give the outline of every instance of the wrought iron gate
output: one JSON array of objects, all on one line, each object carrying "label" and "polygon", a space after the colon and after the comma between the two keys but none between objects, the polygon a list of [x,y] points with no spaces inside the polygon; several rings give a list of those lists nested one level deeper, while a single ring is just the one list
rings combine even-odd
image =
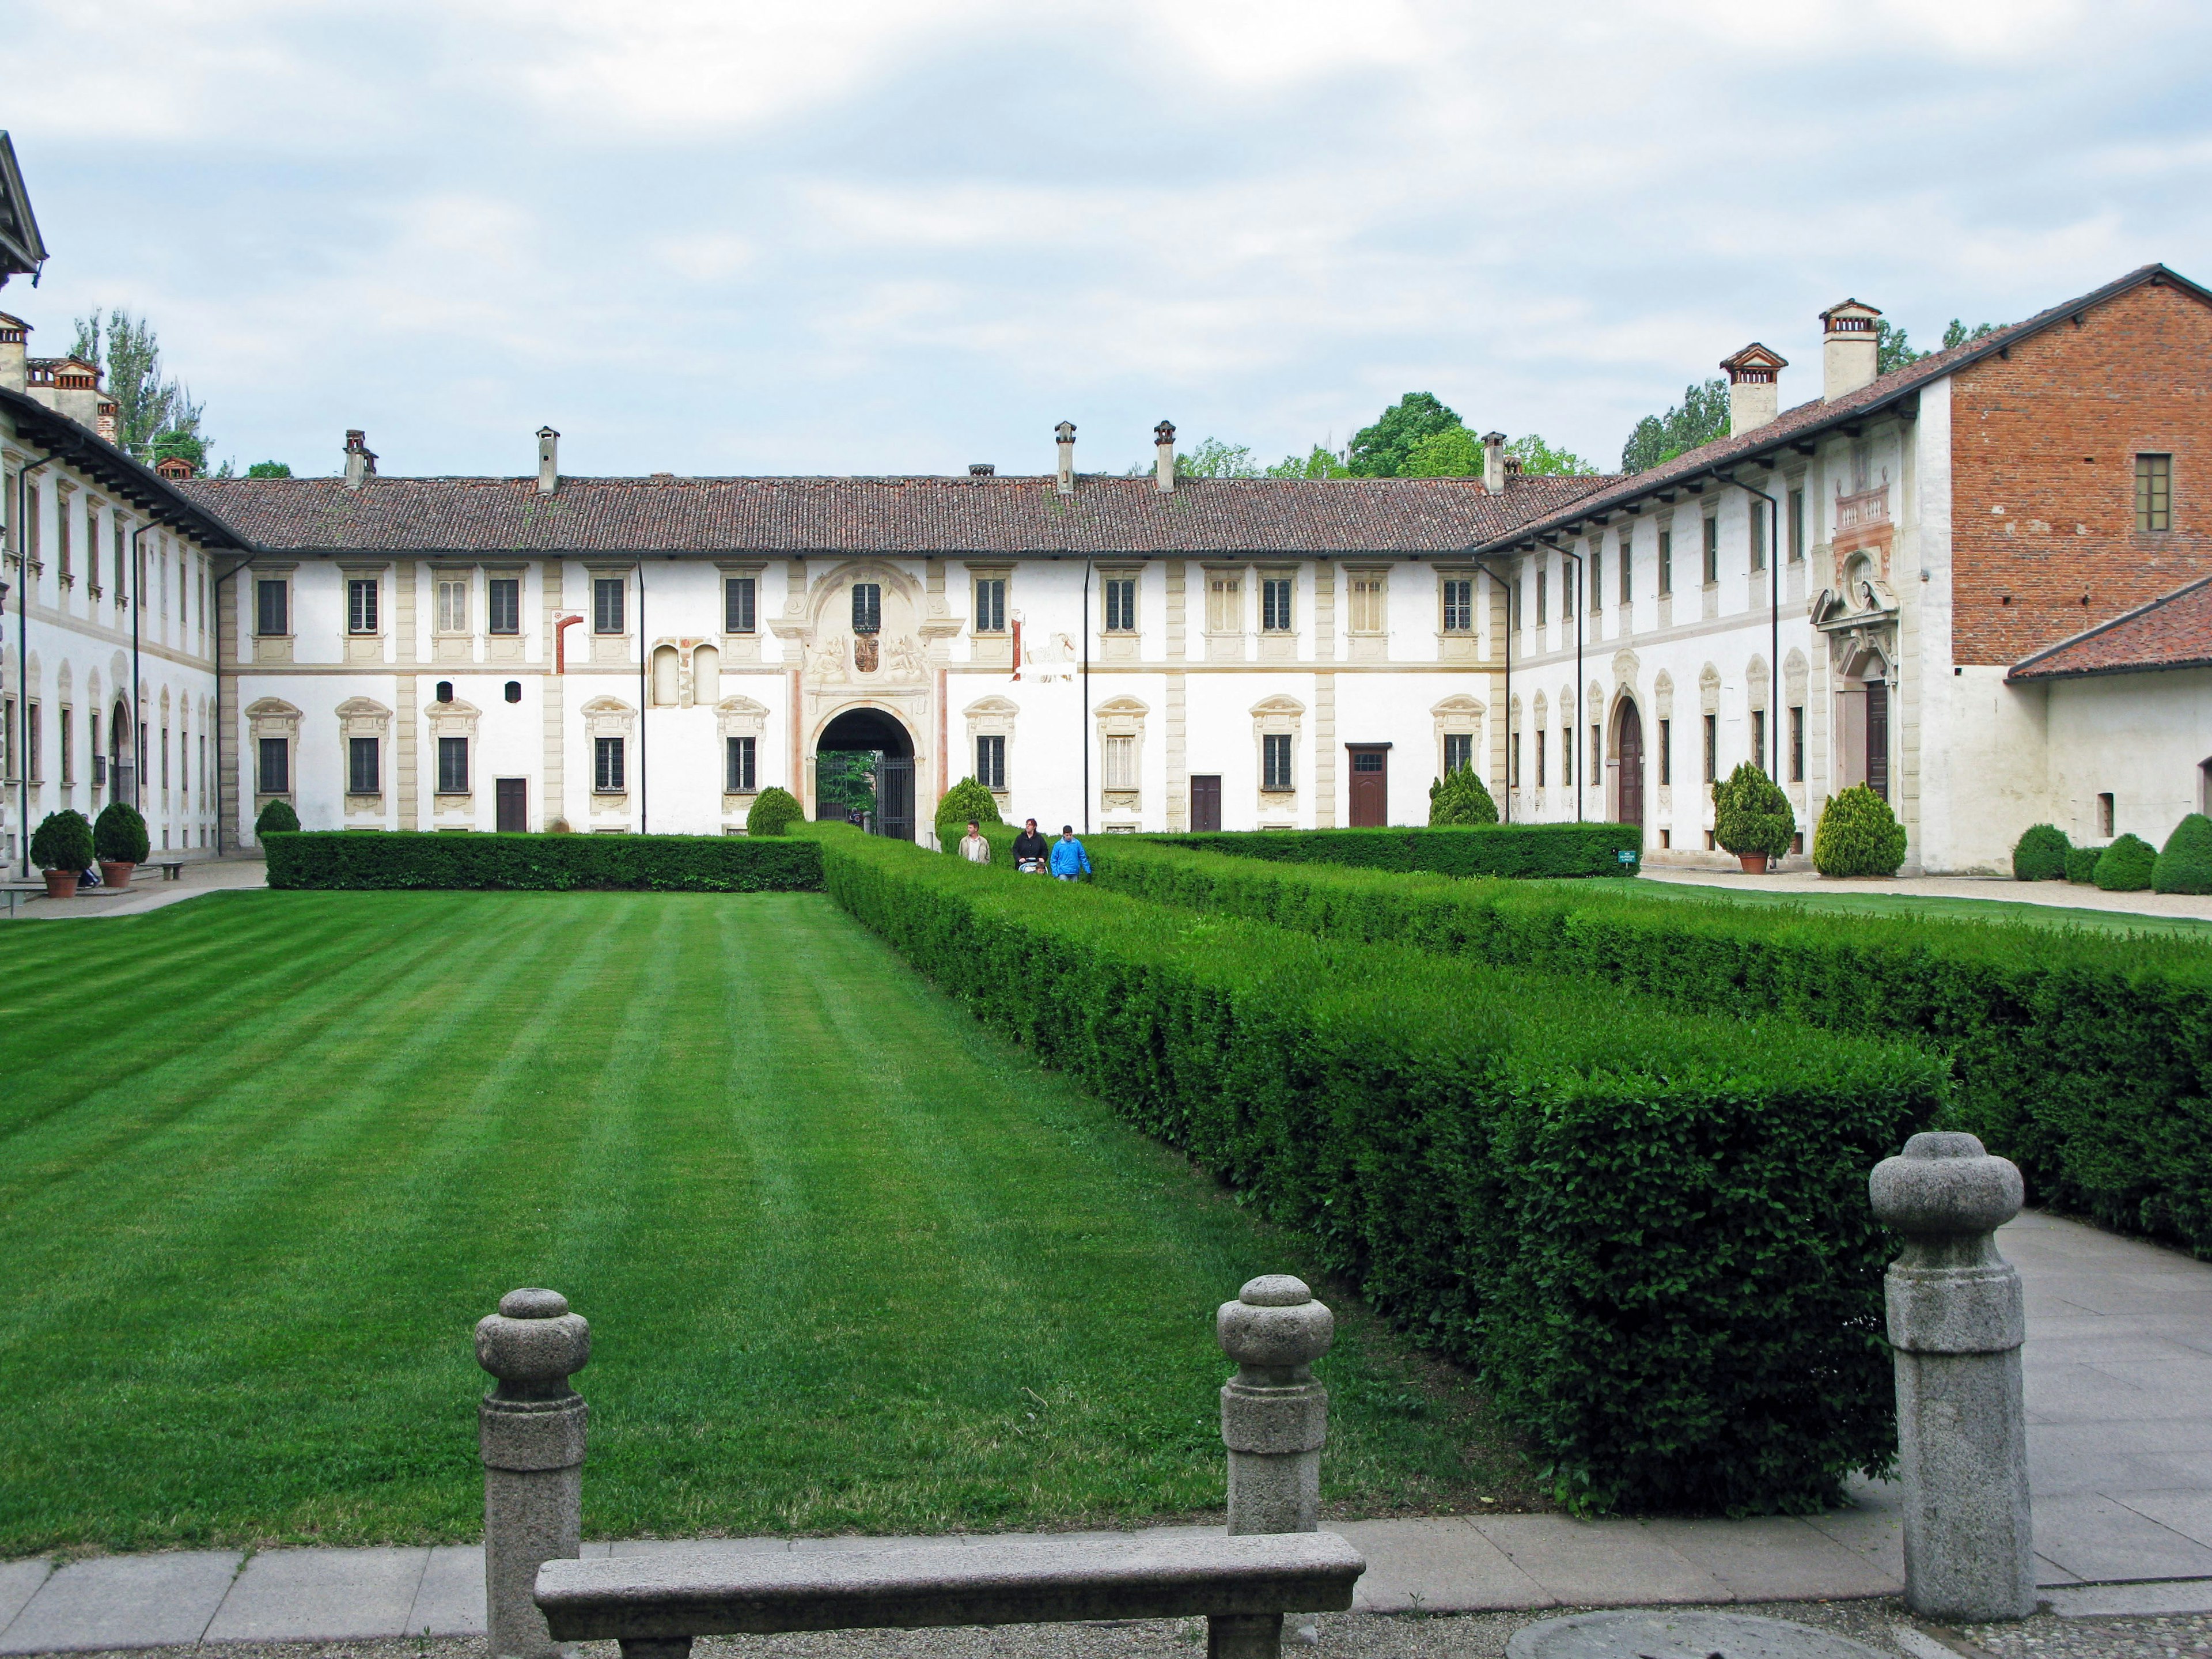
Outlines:
[{"label": "wrought iron gate", "polygon": [[877,769],[877,809],[874,825],[875,833],[890,837],[913,841],[915,832],[915,762],[912,757],[901,758],[884,756],[878,761]]}]

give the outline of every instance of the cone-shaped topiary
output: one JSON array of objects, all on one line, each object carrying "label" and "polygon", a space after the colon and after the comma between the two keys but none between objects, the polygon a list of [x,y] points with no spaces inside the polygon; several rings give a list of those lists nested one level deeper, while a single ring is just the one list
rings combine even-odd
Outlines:
[{"label": "cone-shaped topiary", "polygon": [[2065,878],[2070,884],[2094,884],[2095,866],[2104,850],[2101,846],[2069,847],[2065,856],[2064,866]]},{"label": "cone-shaped topiary", "polygon": [[2067,857],[2071,844],[2063,832],[2054,826],[2045,823],[2033,826],[2021,836],[2014,850],[2012,862],[2015,879],[2024,881],[2063,879],[2067,874]]},{"label": "cone-shaped topiary", "polygon": [[2150,843],[2131,834],[2124,834],[2104,850],[2096,865],[2094,881],[2099,889],[2109,891],[2140,891],[2150,890],[2158,854]]},{"label": "cone-shaped topiary", "polygon": [[257,817],[254,828],[257,839],[276,833],[289,833],[301,831],[301,824],[296,812],[289,803],[282,799],[273,799],[264,805]]},{"label": "cone-shaped topiary", "polygon": [[2190,895],[2212,895],[2212,818],[2197,812],[2184,817],[2169,837],[2156,862],[2152,878],[2153,890],[2159,892]]},{"label": "cone-shaped topiary", "polygon": [[1712,792],[1716,811],[1716,840],[1726,850],[1737,855],[1760,854],[1777,859],[1787,852],[1795,830],[1794,812],[1787,796],[1755,763],[1747,761],[1740,763],[1727,779],[1715,782]]},{"label": "cone-shaped topiary", "polygon": [[1814,863],[1820,874],[1830,877],[1893,876],[1904,862],[1907,838],[1887,804],[1865,783],[1850,787],[1829,799],[1816,829],[1814,845]]},{"label": "cone-shaped topiary", "polygon": [[100,860],[119,864],[137,864],[144,861],[149,851],[149,841],[145,822],[136,808],[123,801],[112,801],[102,811],[93,827],[95,854]]},{"label": "cone-shaped topiary", "polygon": [[760,791],[748,812],[746,831],[750,836],[776,836],[783,834],[791,823],[804,820],[804,811],[792,793],[780,787],[772,786]]},{"label": "cone-shaped topiary", "polygon": [[33,834],[30,851],[32,863],[42,870],[81,872],[90,866],[94,856],[94,829],[82,814],[70,809],[47,815]]},{"label": "cone-shaped topiary", "polygon": [[1429,824],[1433,827],[1498,823],[1499,816],[1496,803],[1479,775],[1470,767],[1460,767],[1431,784]]},{"label": "cone-shaped topiary", "polygon": [[939,801],[935,816],[935,827],[939,848],[950,853],[964,836],[966,824],[972,820],[981,825],[995,825],[1002,823],[994,797],[971,775],[957,781]]}]

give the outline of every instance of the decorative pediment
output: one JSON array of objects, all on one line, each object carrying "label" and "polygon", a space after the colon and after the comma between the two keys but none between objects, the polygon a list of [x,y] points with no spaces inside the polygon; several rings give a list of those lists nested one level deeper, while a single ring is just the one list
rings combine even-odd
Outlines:
[{"label": "decorative pediment", "polygon": [[1485,705],[1477,698],[1463,693],[1448,696],[1431,706],[1431,715],[1443,719],[1459,717],[1480,718],[1486,711]]},{"label": "decorative pediment", "polygon": [[968,718],[1012,718],[1019,714],[1018,706],[1009,698],[994,695],[977,699],[966,706],[963,712]]},{"label": "decorative pediment", "polygon": [[[392,710],[371,698],[357,696],[347,700],[337,706],[334,713],[341,719],[368,718],[390,719]],[[264,704],[258,703],[247,714],[253,714],[263,708]]]},{"label": "decorative pediment", "polygon": [[1282,716],[1295,717],[1302,715],[1305,712],[1304,704],[1297,700],[1286,695],[1278,695],[1264,699],[1253,706],[1249,713],[1255,717]]}]

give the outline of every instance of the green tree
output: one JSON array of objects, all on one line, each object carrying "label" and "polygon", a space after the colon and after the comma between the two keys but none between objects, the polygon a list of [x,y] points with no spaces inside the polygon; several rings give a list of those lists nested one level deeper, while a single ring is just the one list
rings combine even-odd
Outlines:
[{"label": "green tree", "polygon": [[1178,453],[1175,460],[1177,477],[1192,478],[1248,477],[1261,476],[1249,446],[1233,445],[1210,435],[1189,453]]},{"label": "green tree", "polygon": [[265,460],[250,465],[245,476],[250,478],[291,478],[294,475],[288,464],[274,460]]},{"label": "green tree", "polygon": [[1595,476],[1599,469],[1572,453],[1552,447],[1538,434],[1530,434],[1510,441],[1504,447],[1508,459],[1519,460],[1523,475],[1553,476]]},{"label": "green tree", "polygon": [[1352,474],[1343,453],[1316,443],[1306,456],[1287,455],[1282,461],[1265,468],[1265,476],[1275,478],[1308,479],[1346,477]]},{"label": "green tree", "polygon": [[183,454],[204,469],[208,439],[201,428],[204,405],[193,401],[181,381],[163,379],[159,339],[149,322],[120,309],[76,319],[72,354],[101,368],[108,392],[117,404],[118,443],[127,452],[151,464],[165,453],[151,447],[166,436],[189,438],[198,446],[196,452],[173,447],[167,453]]},{"label": "green tree", "polygon": [[1623,473],[1637,473],[1663,464],[1692,449],[1726,436],[1730,428],[1727,381],[1717,378],[1686,387],[1683,402],[1661,416],[1647,416],[1638,422],[1625,446],[1620,460]]},{"label": "green tree", "polygon": [[933,821],[941,851],[955,852],[963,836],[967,823],[972,820],[981,825],[999,826],[1003,822],[994,795],[971,775],[957,781],[939,801]]},{"label": "green tree", "polygon": [[1877,374],[1886,374],[1918,361],[1929,354],[1914,349],[1910,345],[1906,331],[1883,319],[1876,322]]},{"label": "green tree", "polygon": [[1711,786],[1716,820],[1715,838],[1724,850],[1737,855],[1762,854],[1772,860],[1785,854],[1796,830],[1793,808],[1788,798],[1756,763],[1747,761],[1739,763],[1729,777]]},{"label": "green tree", "polygon": [[1984,322],[1969,330],[1961,319],[1954,318],[1946,328],[1942,339],[1942,349],[1950,349],[1986,337],[1995,332],[1998,325]]},{"label": "green tree", "polygon": [[1354,434],[1346,456],[1352,473],[1361,477],[1400,477],[1411,450],[1425,437],[1462,424],[1457,414],[1429,392],[1409,392],[1383,411],[1376,422]]},{"label": "green tree", "polygon": [[1460,766],[1430,785],[1430,826],[1434,827],[1494,823],[1499,821],[1497,805],[1480,777],[1471,768]]},{"label": "green tree", "polygon": [[1479,441],[1464,425],[1455,424],[1427,434],[1408,450],[1401,468],[1401,476],[1421,477],[1467,477],[1480,475],[1483,468],[1482,447]]}]

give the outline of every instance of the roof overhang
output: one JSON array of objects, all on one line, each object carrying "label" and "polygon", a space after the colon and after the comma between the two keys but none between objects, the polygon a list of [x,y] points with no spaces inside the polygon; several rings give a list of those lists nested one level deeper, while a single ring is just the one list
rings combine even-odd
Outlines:
[{"label": "roof overhang", "polygon": [[40,270],[48,255],[40,233],[9,136],[0,131],[0,284],[10,275],[31,275],[35,287]]},{"label": "roof overhang", "polygon": [[129,502],[149,519],[181,531],[210,547],[252,551],[252,544],[223,520],[180,494],[168,482],[90,430],[23,393],[0,387],[0,410],[12,423],[20,441],[65,461],[94,478],[108,492]]}]

